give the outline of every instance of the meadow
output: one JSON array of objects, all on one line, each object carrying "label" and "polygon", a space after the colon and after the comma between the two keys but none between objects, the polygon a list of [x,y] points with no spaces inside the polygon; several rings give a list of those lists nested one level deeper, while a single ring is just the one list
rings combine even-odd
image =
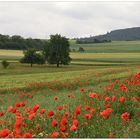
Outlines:
[{"label": "meadow", "polygon": [[[56,65],[52,65],[46,64],[42,66],[40,65],[35,65],[31,68],[28,64],[21,64],[17,61],[23,56],[22,51],[0,50],[0,60],[6,59],[10,62],[10,66],[6,70],[0,65],[0,137],[3,138],[76,138],[140,138],[140,117],[139,119],[140,112],[140,104],[139,100],[140,96],[140,41],[120,41],[122,42],[117,42],[94,44],[83,44],[82,46],[86,51],[83,53],[75,52],[71,52],[72,61],[70,65],[56,68]],[[78,48],[79,46],[73,40],[71,43],[71,48]]]}]

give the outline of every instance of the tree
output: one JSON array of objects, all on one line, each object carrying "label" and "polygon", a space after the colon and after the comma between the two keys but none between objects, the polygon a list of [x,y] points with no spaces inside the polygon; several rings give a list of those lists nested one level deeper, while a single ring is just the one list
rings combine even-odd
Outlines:
[{"label": "tree", "polygon": [[2,65],[5,69],[11,64],[5,60],[4,60],[0,63],[2,63]]},{"label": "tree", "polygon": [[85,50],[81,47],[80,46],[78,51],[80,52],[84,52]]},{"label": "tree", "polygon": [[57,66],[58,68],[60,64],[66,65],[69,64],[69,63],[71,59],[69,56],[69,50],[70,52],[69,46],[69,42],[67,38],[61,36],[61,35],[55,34],[57,35],[51,35],[50,37],[50,41],[46,43],[45,50],[44,48],[44,53],[45,57],[48,62],[48,63],[53,64],[57,64]]},{"label": "tree", "polygon": [[37,53],[35,49],[29,49],[25,51],[24,52],[24,57],[19,61],[22,63],[29,63],[31,66],[31,68],[33,64],[44,64],[45,63],[45,59],[44,56],[38,53]]}]

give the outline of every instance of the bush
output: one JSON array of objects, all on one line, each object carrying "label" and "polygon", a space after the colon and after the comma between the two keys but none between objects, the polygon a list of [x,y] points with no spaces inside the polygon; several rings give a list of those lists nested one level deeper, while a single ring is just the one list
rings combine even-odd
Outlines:
[{"label": "bush", "polygon": [[0,63],[2,63],[2,65],[5,69],[11,64],[5,60],[4,60]]}]

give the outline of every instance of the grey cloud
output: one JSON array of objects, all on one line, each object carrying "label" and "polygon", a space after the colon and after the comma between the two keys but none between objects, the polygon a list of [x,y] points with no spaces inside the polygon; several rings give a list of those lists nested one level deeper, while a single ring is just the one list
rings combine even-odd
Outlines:
[{"label": "grey cloud", "polygon": [[124,28],[136,26],[140,26],[140,22],[139,18],[140,12],[140,2],[38,2],[27,2],[0,2],[0,34],[7,34],[11,35],[15,34],[19,34],[25,37],[42,38],[47,38],[51,34],[60,33],[68,37],[74,37],[94,35],[101,34],[114,29]]}]

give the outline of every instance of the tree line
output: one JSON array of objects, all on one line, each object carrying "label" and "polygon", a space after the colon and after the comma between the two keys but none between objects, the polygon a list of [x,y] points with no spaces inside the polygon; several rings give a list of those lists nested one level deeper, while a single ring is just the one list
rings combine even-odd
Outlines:
[{"label": "tree line", "polygon": [[0,34],[0,49],[4,49],[15,50],[25,50],[29,48],[36,48],[34,49],[39,50],[43,49],[43,45],[45,44],[46,40],[40,39],[36,39],[28,38],[26,39],[18,35],[8,36],[10,35],[4,35]]}]

